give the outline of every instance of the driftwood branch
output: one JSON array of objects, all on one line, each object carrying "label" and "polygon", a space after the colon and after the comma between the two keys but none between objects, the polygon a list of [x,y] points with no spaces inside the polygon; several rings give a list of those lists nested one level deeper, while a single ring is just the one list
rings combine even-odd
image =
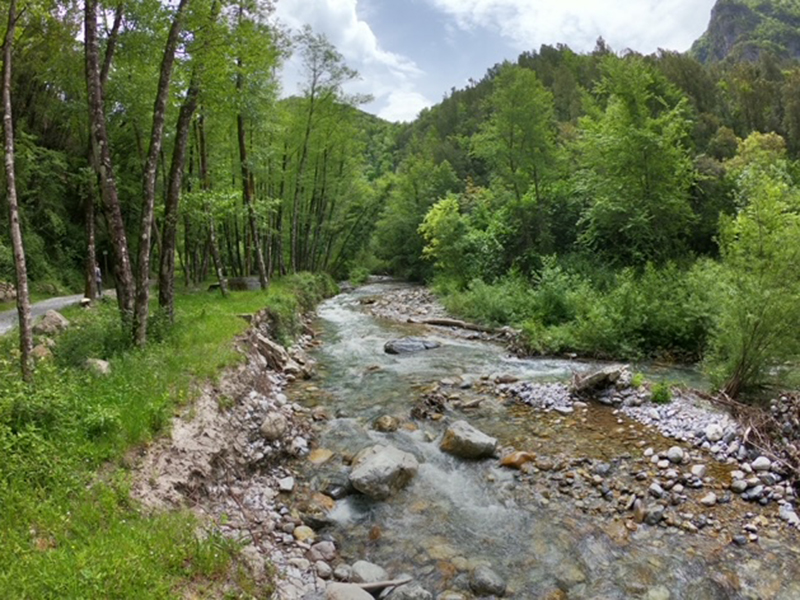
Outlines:
[{"label": "driftwood branch", "polygon": [[401,586],[411,582],[413,578],[409,577],[398,579],[367,583],[362,583],[356,584],[365,591],[372,592],[384,589],[384,588]]},{"label": "driftwood branch", "polygon": [[431,318],[419,320],[409,318],[407,322],[412,323],[446,327],[451,327],[473,331],[494,334],[499,332],[499,330],[492,328],[479,325],[456,319],[448,318]]}]

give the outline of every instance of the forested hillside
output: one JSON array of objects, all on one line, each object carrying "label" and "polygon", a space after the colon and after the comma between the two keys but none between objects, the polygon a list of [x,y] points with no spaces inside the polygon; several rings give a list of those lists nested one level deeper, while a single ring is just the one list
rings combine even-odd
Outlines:
[{"label": "forested hillside", "polygon": [[387,200],[372,246],[387,270],[403,276],[435,281],[452,309],[474,319],[522,326],[529,351],[548,353],[572,352],[609,358],[655,357],[704,362],[718,384],[734,395],[762,384],[769,366],[793,356],[795,344],[784,335],[797,322],[798,278],[790,266],[796,262],[798,197],[795,184],[800,114],[796,100],[800,71],[797,64],[763,52],[757,61],[705,66],[689,56],[666,51],[650,56],[614,53],[601,39],[594,52],[581,56],[565,46],[545,47],[490,69],[482,80],[452,94],[403,130],[398,141],[399,167],[386,177]]},{"label": "forested hillside", "polygon": [[[578,54],[565,45],[545,46],[498,65],[405,125],[388,124],[357,109],[365,99],[344,93],[345,85],[357,76],[329,42],[309,29],[290,34],[273,24],[270,4],[185,0],[173,9],[157,2],[121,3],[112,10],[95,4],[32,4],[15,19],[6,44],[18,199],[28,273],[34,290],[83,289],[93,298],[94,263],[114,282],[123,322],[138,345],[147,341],[150,281],[158,281],[159,307],[171,319],[175,282],[192,286],[216,278],[224,294],[229,276],[256,276],[265,288],[273,275],[306,270],[360,277],[370,270],[435,283],[454,310],[479,320],[521,326],[528,352],[570,352],[610,358],[663,358],[704,362],[731,395],[763,383],[771,368],[795,355],[790,333],[798,318],[796,158],[800,152],[800,67],[777,46],[760,46],[759,52],[705,65],[689,55],[664,50],[652,56],[615,52],[600,39],[593,53]],[[735,4],[771,18],[758,28],[778,45],[794,17],[792,3],[719,3],[708,34],[695,48],[713,47],[720,16]],[[277,75],[290,53],[303,64],[303,94],[279,101]],[[0,280],[14,280],[20,264],[12,256],[8,212],[2,213],[0,235]]]},{"label": "forested hillside", "polygon": [[800,5],[793,0],[718,0],[713,10],[708,30],[692,47],[691,53],[702,62],[753,60],[758,59],[762,53],[771,53],[784,58],[800,58]]}]

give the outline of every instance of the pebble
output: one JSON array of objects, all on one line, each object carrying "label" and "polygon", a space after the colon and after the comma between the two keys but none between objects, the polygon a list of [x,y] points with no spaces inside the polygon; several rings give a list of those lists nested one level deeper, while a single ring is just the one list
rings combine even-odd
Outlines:
[{"label": "pebble", "polygon": [[667,453],[667,457],[670,462],[676,464],[680,464],[683,460],[684,456],[684,452],[682,448],[677,446],[674,446],[669,449]]},{"label": "pebble", "polygon": [[326,580],[331,578],[332,574],[332,570],[330,566],[327,562],[321,561],[317,561],[314,565],[316,573],[319,577]]},{"label": "pebble", "polygon": [[710,507],[716,505],[717,501],[717,497],[715,493],[711,492],[700,499],[700,503],[705,506]]},{"label": "pebble", "polygon": [[701,479],[705,477],[707,472],[707,468],[706,465],[699,464],[691,466],[691,474],[696,477]]},{"label": "pebble", "polygon": [[759,472],[768,471],[771,469],[772,465],[771,461],[767,458],[763,456],[759,456],[756,460],[752,462],[751,466],[753,470]]}]

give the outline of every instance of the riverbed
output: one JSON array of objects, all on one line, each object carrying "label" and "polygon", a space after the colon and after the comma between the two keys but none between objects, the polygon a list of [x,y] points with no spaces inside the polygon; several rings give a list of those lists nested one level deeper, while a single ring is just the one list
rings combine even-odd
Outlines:
[{"label": "riverbed", "polygon": [[[500,381],[559,382],[596,368],[595,364],[566,359],[522,359],[511,356],[503,345],[426,326],[377,317],[366,310],[365,301],[397,288],[399,284],[379,282],[333,298],[320,306],[316,326],[321,344],[314,354],[319,369],[314,379],[291,387],[291,397],[324,418],[317,424],[314,456],[332,455],[325,461],[303,461],[297,466],[309,491],[325,492],[346,487],[350,461],[359,450],[380,442],[413,454],[421,465],[409,486],[386,501],[377,501],[353,492],[333,503],[322,534],[335,541],[341,561],[367,560],[385,568],[391,576],[409,575],[436,598],[472,598],[469,573],[483,564],[507,582],[507,597],[523,598],[770,599],[800,599],[800,545],[796,531],[782,525],[775,504],[754,504],[726,494],[733,466],[719,463],[703,450],[684,445],[687,459],[668,473],[653,462],[651,454],[665,451],[676,443],[611,407],[589,402],[570,413],[546,412],[517,403],[503,391]],[[438,442],[448,423],[462,419],[498,440],[501,448],[528,451],[537,459],[522,471],[503,468],[496,459],[466,460],[441,452]],[[439,348],[407,355],[385,354],[386,341],[415,335],[441,344]],[[664,504],[665,514],[654,526],[637,522],[630,511],[633,497]],[[397,422],[397,430],[380,432],[373,425],[382,416]],[[693,480],[685,472],[696,463],[707,466],[708,476]],[[654,481],[667,487],[663,499],[647,492]],[[721,500],[710,508],[699,502],[712,490]]]}]

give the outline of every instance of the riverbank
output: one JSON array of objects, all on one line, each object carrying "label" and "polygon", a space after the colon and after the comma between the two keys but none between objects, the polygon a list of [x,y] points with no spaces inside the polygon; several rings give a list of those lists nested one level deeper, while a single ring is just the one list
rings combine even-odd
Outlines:
[{"label": "riverbank", "polygon": [[[17,379],[13,333],[2,339],[6,358],[0,360],[0,435],[5,459],[0,467],[0,502],[4,508],[0,521],[0,594],[4,597],[105,597],[248,596],[270,588],[273,570],[264,560],[256,572],[233,539],[187,501],[176,510],[142,511],[136,492],[134,467],[149,448],[158,448],[177,410],[189,418],[207,402],[206,392],[221,381],[220,373],[244,369],[244,355],[233,348],[232,339],[249,328],[242,315],[253,315],[268,305],[270,337],[284,341],[303,331],[294,313],[311,309],[322,296],[322,287],[315,278],[302,276],[274,282],[268,292],[237,292],[227,299],[204,293],[178,296],[175,327],[154,323],[152,343],[144,350],[133,350],[119,330],[118,315],[111,304],[88,309],[73,308],[64,312],[72,322],[64,333],[38,340],[48,351],[38,364],[35,388],[28,388]],[[183,438],[190,447],[206,440],[202,428]],[[88,358],[107,359],[103,368],[86,368]],[[219,397],[222,407],[234,399]],[[186,486],[187,500],[192,500],[190,484]]]}]

